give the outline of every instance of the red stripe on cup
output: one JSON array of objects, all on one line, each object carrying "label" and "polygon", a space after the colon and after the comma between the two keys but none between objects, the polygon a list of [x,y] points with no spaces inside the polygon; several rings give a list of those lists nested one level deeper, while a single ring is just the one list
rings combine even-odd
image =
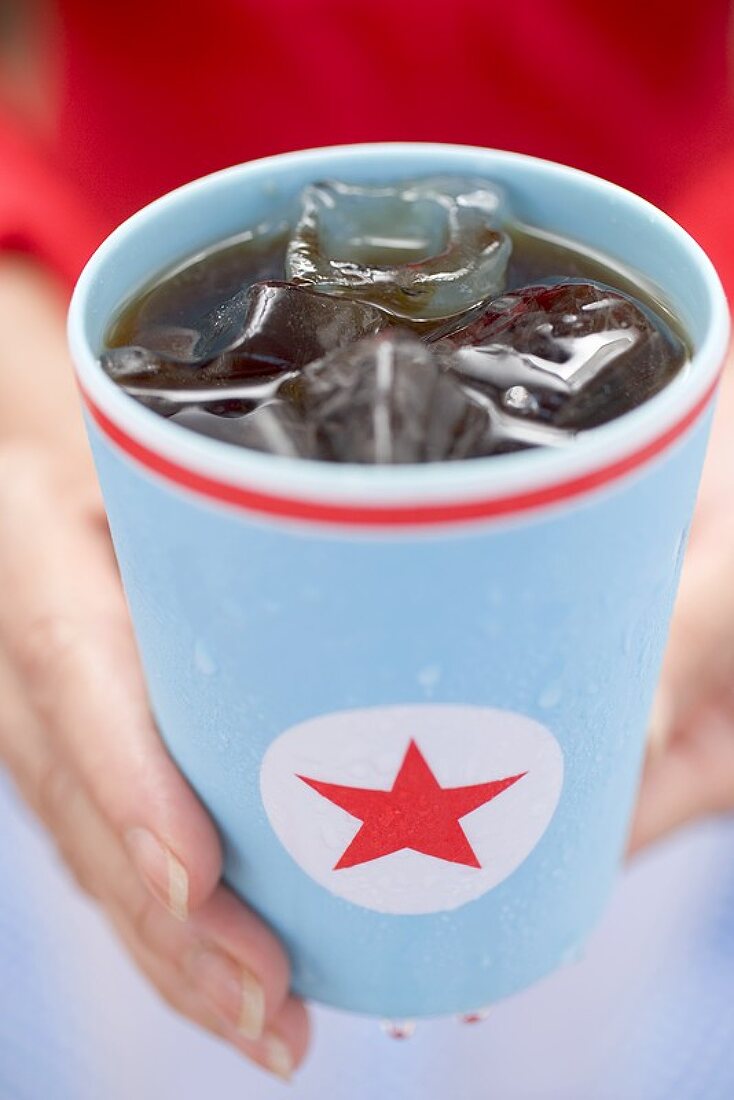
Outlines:
[{"label": "red stripe on cup", "polygon": [[127,433],[96,405],[88,393],[82,389],[82,396],[93,419],[102,432],[127,455],[152,472],[181,487],[211,500],[263,515],[336,526],[374,528],[427,527],[512,516],[571,500],[608,485],[643,466],[674,444],[696,421],[712,399],[718,383],[718,377],[692,408],[678,421],[653,440],[624,456],[594,470],[540,488],[457,501],[382,504],[323,501],[285,496],[231,483],[191,469],[151,449]]}]

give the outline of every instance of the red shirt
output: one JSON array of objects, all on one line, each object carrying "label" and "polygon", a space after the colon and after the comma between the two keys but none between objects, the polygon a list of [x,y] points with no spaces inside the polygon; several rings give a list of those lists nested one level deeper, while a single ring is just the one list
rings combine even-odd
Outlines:
[{"label": "red shirt", "polygon": [[231,163],[289,149],[341,142],[406,139],[447,141],[510,148],[574,164],[628,186],[679,217],[706,246],[734,290],[734,119],[727,68],[729,4],[724,0],[621,0],[592,4],[585,0],[524,1],[452,0],[439,4],[418,0],[131,0],[108,5],[96,0],[58,0],[60,27],[56,40],[57,112],[52,135],[44,137],[0,114],[0,242],[33,249],[71,280],[92,248],[109,229],[143,203],[186,180]]}]

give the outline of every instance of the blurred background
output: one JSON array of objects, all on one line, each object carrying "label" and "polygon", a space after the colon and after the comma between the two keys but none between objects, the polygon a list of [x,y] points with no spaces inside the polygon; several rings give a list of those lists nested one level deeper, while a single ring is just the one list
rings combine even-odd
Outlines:
[{"label": "blurred background", "polygon": [[[575,164],[637,191],[677,217],[710,251],[731,294],[734,287],[734,130],[731,5],[725,0],[619,0],[607,5],[578,0],[527,3],[306,0],[131,0],[122,5],[90,0],[0,0],[0,249],[31,254],[69,289],[87,257],[107,232],[142,204],[188,179],[242,160],[295,148],[367,140],[432,140],[503,147]],[[460,1100],[729,1100],[734,1094],[734,823],[721,819],[689,829],[636,859],[621,880],[613,904],[584,956],[536,988],[495,1008],[486,1022],[470,1027],[447,1021],[426,1024],[407,1042],[390,1041],[372,1023],[318,1010],[315,1048],[293,1091],[299,1098],[456,1097]],[[277,1097],[283,1088],[163,1007],[134,971],[94,906],[71,884],[45,835],[3,779],[0,783],[0,1100],[162,1100],[203,1095]]]},{"label": "blurred background", "polygon": [[232,163],[292,149],[336,143],[381,140],[429,140],[495,146],[558,160],[599,174],[638,192],[678,217],[697,236],[729,277],[734,249],[730,194],[734,173],[730,0],[708,0],[694,7],[686,0],[616,0],[613,5],[590,5],[584,0],[531,0],[519,6],[490,0],[403,0],[398,6],[389,0],[267,0],[128,0],[123,4],[102,4],[93,0],[0,0],[0,237],[41,254],[71,280],[100,237],[144,203],[187,180]]}]

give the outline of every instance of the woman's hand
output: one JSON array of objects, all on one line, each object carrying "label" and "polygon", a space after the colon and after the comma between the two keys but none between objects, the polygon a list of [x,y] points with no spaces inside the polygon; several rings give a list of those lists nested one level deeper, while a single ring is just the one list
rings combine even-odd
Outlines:
[{"label": "woman's hand", "polygon": [[12,414],[0,432],[0,753],[29,804],[43,820],[78,882],[105,910],[135,962],[169,1004],[278,1075],[288,1078],[305,1053],[309,1025],[304,1005],[289,994],[289,965],[284,951],[270,930],[220,882],[222,856],[215,827],[162,746],[152,721],[101,501],[85,454],[65,350],[62,300],[30,267],[13,270],[12,291],[0,269],[0,335],[21,322],[25,373],[32,386],[12,377],[0,343],[0,395]]},{"label": "woman's hand", "polygon": [[677,602],[654,717],[651,742],[630,844],[633,851],[690,820],[716,813],[734,811],[734,360],[728,364],[719,397],[712,436]]}]

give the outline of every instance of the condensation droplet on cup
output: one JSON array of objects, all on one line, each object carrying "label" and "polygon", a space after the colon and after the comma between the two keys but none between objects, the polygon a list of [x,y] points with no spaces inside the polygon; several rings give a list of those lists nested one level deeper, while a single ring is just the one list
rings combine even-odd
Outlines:
[{"label": "condensation droplet on cup", "polygon": [[388,1019],[381,1021],[380,1026],[383,1032],[391,1038],[398,1040],[404,1040],[409,1038],[414,1034],[416,1026],[415,1021],[409,1020],[391,1020]]},{"label": "condensation droplet on cup", "polygon": [[560,684],[554,683],[545,688],[541,693],[538,699],[538,705],[544,709],[550,709],[558,705],[561,699],[562,693]]},{"label": "condensation droplet on cup", "polygon": [[427,697],[431,697],[441,677],[442,673],[441,667],[436,664],[432,664],[421,669],[417,676],[418,683],[423,689]]},{"label": "condensation droplet on cup", "polygon": [[570,966],[575,965],[581,962],[583,958],[583,951],[580,945],[573,945],[565,950],[562,955],[560,961],[562,966]]},{"label": "condensation droplet on cup", "polygon": [[488,1006],[483,1008],[460,1015],[459,1021],[464,1024],[473,1024],[480,1023],[487,1019],[491,1011],[491,1010]]},{"label": "condensation droplet on cup", "polygon": [[490,604],[497,606],[501,605],[504,600],[504,592],[500,585],[492,585],[487,592],[487,598]]},{"label": "condensation droplet on cup", "polygon": [[301,591],[301,598],[304,603],[311,604],[316,604],[320,602],[322,598],[321,590],[315,585],[306,585]]},{"label": "condensation droplet on cup", "polygon": [[216,672],[216,665],[201,641],[197,641],[194,650],[194,664],[197,671],[203,675],[210,676]]}]

